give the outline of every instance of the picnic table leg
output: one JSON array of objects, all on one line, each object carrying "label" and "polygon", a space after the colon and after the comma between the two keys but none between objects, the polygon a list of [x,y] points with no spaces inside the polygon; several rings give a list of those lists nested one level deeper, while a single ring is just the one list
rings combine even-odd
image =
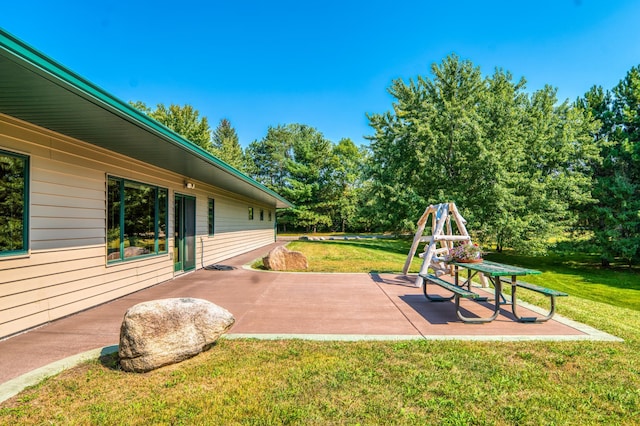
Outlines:
[{"label": "picnic table leg", "polygon": [[498,316],[499,310],[499,303],[498,301],[494,309],[494,313],[489,317],[467,317],[462,314],[460,310],[460,296],[456,295],[455,294],[456,313],[459,319],[466,323],[484,323],[493,321]]},{"label": "picnic table leg", "polygon": [[[500,277],[495,277],[493,280],[495,292],[494,309],[493,319],[494,319],[498,316],[500,309],[502,294],[502,283],[499,278]],[[491,277],[487,277],[490,279],[491,281]]]},{"label": "picnic table leg", "polygon": [[[496,279],[494,283],[496,294],[496,298],[494,307],[494,311],[492,315],[488,317],[467,317],[462,314],[460,310],[460,297],[455,294],[456,313],[459,319],[467,323],[483,323],[490,322],[496,319],[499,313],[500,309],[500,299],[498,295],[501,295],[502,288],[500,280]],[[479,298],[475,301],[483,301],[487,300],[487,298]]]},{"label": "picnic table leg", "polygon": [[[459,269],[458,265],[455,265],[454,268],[455,273],[454,277],[454,281],[455,285],[460,286],[463,288],[466,286],[467,290],[472,292],[471,288],[472,278],[478,273],[475,271],[472,272],[470,269],[467,269],[467,278],[465,282],[460,285],[459,278]],[[475,301],[480,302],[489,300],[486,296],[482,296],[475,299]],[[482,273],[479,277],[485,277]]]},{"label": "picnic table leg", "polygon": [[460,285],[459,278],[459,269],[458,265],[454,265],[455,271],[455,282],[454,280],[455,285],[460,286],[464,288],[466,286],[468,291],[471,291],[471,285],[472,279],[475,274],[475,271],[472,275],[472,271],[469,269],[467,269],[467,279],[461,284]]},{"label": "picnic table leg", "polygon": [[471,270],[469,269],[467,269],[467,278],[466,282],[467,288],[470,292],[471,290],[471,284],[473,275]]},{"label": "picnic table leg", "polygon": [[[473,277],[478,276],[481,278],[485,276],[481,272],[479,275],[477,271],[472,271],[468,269],[467,279],[466,283],[468,291],[472,291],[471,289],[472,281]],[[488,300],[488,297],[484,296],[479,297],[474,300],[478,302],[483,302]],[[484,280],[480,279],[481,283]]]},{"label": "picnic table leg", "polygon": [[[499,294],[500,299],[501,301],[501,305],[506,305],[513,304],[513,290],[516,280],[516,276],[512,276],[511,278],[512,290],[512,299],[509,303],[503,294],[502,288]],[[502,281],[499,276],[494,279],[502,285]]]},{"label": "picnic table leg", "polygon": [[528,322],[539,323],[547,321],[553,317],[555,313],[555,295],[547,295],[550,299],[550,309],[547,315],[540,317],[522,317],[518,315],[517,310],[517,305],[516,294],[517,286],[515,281],[515,277],[513,277],[512,282],[512,311],[514,316],[518,321],[523,322]]}]

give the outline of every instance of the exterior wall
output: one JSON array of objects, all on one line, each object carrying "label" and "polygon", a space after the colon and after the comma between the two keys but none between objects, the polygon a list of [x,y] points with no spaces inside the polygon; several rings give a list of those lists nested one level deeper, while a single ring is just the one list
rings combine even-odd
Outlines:
[{"label": "exterior wall", "polygon": [[[220,195],[211,197],[202,196],[197,198],[197,211],[205,213],[205,217],[197,217],[196,222],[198,226],[197,234],[201,236],[197,242],[197,250],[200,256],[197,260],[198,267],[214,264],[229,258],[274,242],[274,230],[275,208],[248,203],[243,203]],[[208,236],[207,224],[208,198],[215,198],[215,232],[213,236]],[[248,207],[254,207],[254,221],[248,221]],[[264,220],[260,221],[259,212],[262,207],[265,212]],[[268,221],[268,214],[269,208],[272,212],[272,220]]]},{"label": "exterior wall", "polygon": [[[106,252],[106,178],[110,175],[168,188],[169,192],[168,236],[173,236],[173,194],[178,193],[196,196],[196,268],[201,267],[274,242],[273,221],[268,221],[268,209],[275,216],[275,207],[262,205],[196,181],[196,190],[183,189],[184,177],[148,165],[86,143],[69,138],[0,114],[0,149],[28,155],[30,160],[29,254],[17,256],[0,256],[0,338],[10,335],[114,299],[173,278],[173,238],[168,239],[168,253],[107,265]],[[215,200],[215,235],[208,236],[208,197]],[[248,220],[247,208],[252,206],[257,213],[252,222]],[[265,209],[265,221],[259,221],[259,210]]]}]

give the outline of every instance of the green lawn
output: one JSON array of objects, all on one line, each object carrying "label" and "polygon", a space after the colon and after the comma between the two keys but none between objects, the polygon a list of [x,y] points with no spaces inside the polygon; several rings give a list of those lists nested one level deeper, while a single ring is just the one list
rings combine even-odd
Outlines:
[{"label": "green lawn", "polygon": [[[490,258],[543,270],[540,281],[571,294],[559,301],[558,313],[626,339],[622,342],[494,342],[450,341],[348,342],[221,340],[209,351],[191,360],[144,374],[125,373],[117,369],[117,360],[112,356],[70,369],[0,404],[0,424],[179,424],[272,425],[291,424],[534,425],[637,425],[640,414],[640,283],[638,272],[624,269],[603,272],[589,256],[528,258],[501,253]],[[324,261],[351,265],[357,271],[383,270],[400,271],[406,258],[408,241],[358,240],[338,242],[297,242],[292,248],[309,254],[317,250],[329,253]],[[391,262],[381,267],[380,259]]]},{"label": "green lawn", "polygon": [[[406,240],[386,239],[356,239],[351,240],[295,241],[288,244],[287,248],[291,250],[302,251],[307,257],[309,264],[308,272],[400,272],[406,260],[410,245]],[[412,265],[411,271],[416,272],[420,269],[420,259],[416,258]]]}]

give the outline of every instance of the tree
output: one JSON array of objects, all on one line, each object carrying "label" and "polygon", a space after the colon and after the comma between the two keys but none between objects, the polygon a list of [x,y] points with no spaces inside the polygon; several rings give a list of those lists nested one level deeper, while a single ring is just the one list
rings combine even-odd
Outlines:
[{"label": "tree", "polygon": [[158,104],[156,110],[152,110],[142,102],[138,101],[136,102],[130,102],[131,105],[155,120],[179,134],[186,139],[194,143],[209,152],[212,152],[211,135],[211,130],[206,117],[200,118],[199,112],[190,105],[181,106],[172,104],[168,107],[162,104]]},{"label": "tree", "polygon": [[444,59],[442,63],[431,67],[433,78],[419,76],[407,84],[401,80],[394,80],[389,92],[395,99],[392,112],[368,116],[376,135],[371,137],[371,159],[368,170],[371,180],[369,205],[374,206],[377,223],[383,228],[410,231],[427,204],[454,201],[482,241],[495,241],[499,251],[505,246],[542,252],[550,236],[560,233],[574,222],[570,208],[590,200],[589,159],[597,155],[589,134],[594,128],[593,121],[585,111],[565,103],[558,106],[554,88],[547,87],[529,96],[524,92],[526,81],[513,82],[510,74],[498,69],[492,76],[483,78],[479,68],[453,55]]},{"label": "tree", "polygon": [[395,99],[392,112],[370,115],[369,120],[376,134],[370,138],[371,157],[368,166],[368,177],[373,180],[369,188],[369,205],[374,207],[375,220],[381,229],[412,230],[426,205],[446,201],[455,201],[460,206],[468,206],[467,198],[474,190],[476,185],[486,181],[478,176],[473,171],[483,169],[476,166],[483,151],[482,141],[480,109],[483,86],[480,70],[468,61],[462,61],[456,56],[450,56],[439,65],[434,64],[431,68],[433,79],[420,76],[406,83],[399,79],[392,83],[389,92]]},{"label": "tree", "polygon": [[350,139],[344,139],[335,145],[314,128],[301,124],[290,124],[285,126],[270,127],[265,138],[250,144],[245,153],[248,165],[247,169],[250,176],[282,195],[293,203],[295,207],[278,213],[278,222],[285,229],[296,229],[314,232],[321,229],[345,229],[356,224],[358,186],[360,181],[361,153]]},{"label": "tree", "polygon": [[516,194],[524,200],[522,211],[517,211],[517,222],[520,226],[515,239],[507,242],[513,246],[517,246],[520,240],[520,247],[534,253],[544,251],[550,237],[560,235],[575,225],[578,218],[574,212],[594,201],[591,196],[591,187],[592,162],[597,161],[598,150],[590,135],[595,130],[596,124],[588,112],[566,101],[558,105],[555,89],[547,86],[530,96],[525,112],[525,120],[523,124],[523,154],[518,172],[519,178],[516,182]]},{"label": "tree", "polygon": [[239,142],[239,139],[235,130],[227,119],[223,118],[220,122],[217,128],[213,131],[212,144],[212,152],[219,158],[235,168],[239,170],[244,170],[244,163],[243,152]]},{"label": "tree", "polygon": [[584,212],[583,216],[590,216],[584,221],[594,232],[594,246],[600,251],[603,265],[607,266],[618,257],[630,265],[640,260],[640,67],[632,67],[623,80],[613,89],[613,93],[606,92],[600,87],[593,87],[577,102],[599,119],[601,127],[591,135],[601,150],[602,161],[594,164],[594,188],[593,193],[598,202],[593,208]]},{"label": "tree", "polygon": [[295,207],[283,211],[279,219],[284,224],[291,224],[309,231],[316,232],[319,227],[330,227],[331,219],[327,211],[329,162],[331,153],[331,143],[317,130],[308,126],[299,124],[290,124],[286,128],[291,144],[291,154],[285,161],[287,176],[284,187],[280,188],[280,193],[286,198],[292,201]]},{"label": "tree", "polygon": [[343,138],[332,149],[331,160],[329,165],[330,169],[328,191],[326,205],[332,220],[333,228],[345,233],[347,229],[358,229],[361,225],[359,221],[359,205],[362,194],[363,161],[365,157],[365,151],[358,148],[351,139]]},{"label": "tree", "polygon": [[288,177],[287,162],[292,156],[292,141],[291,134],[285,126],[270,127],[267,129],[267,134],[261,141],[254,141],[249,145],[245,151],[246,170],[248,174],[256,180],[274,191],[279,192],[280,188],[284,188]]}]

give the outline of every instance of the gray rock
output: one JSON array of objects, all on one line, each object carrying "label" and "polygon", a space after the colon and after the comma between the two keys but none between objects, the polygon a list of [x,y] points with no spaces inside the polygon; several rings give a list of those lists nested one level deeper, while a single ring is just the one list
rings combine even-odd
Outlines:
[{"label": "gray rock", "polygon": [[289,250],[283,246],[279,246],[270,251],[268,255],[263,258],[263,264],[267,269],[276,271],[299,270],[304,270],[308,268],[308,262],[303,253]]},{"label": "gray rock", "polygon": [[151,301],[137,304],[126,311],[120,332],[119,358],[122,370],[132,372],[146,372],[167,365],[179,362],[192,357],[210,348],[214,342],[234,324],[235,320],[232,314],[225,309],[206,300],[191,298],[175,298]]}]

